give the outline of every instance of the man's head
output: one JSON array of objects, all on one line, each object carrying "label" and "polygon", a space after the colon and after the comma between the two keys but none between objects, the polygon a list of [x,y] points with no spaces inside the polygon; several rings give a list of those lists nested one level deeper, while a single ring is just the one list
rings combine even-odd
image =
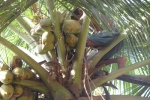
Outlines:
[{"label": "man's head", "polygon": [[76,8],[73,12],[72,16],[71,14],[71,19],[76,20],[80,20],[80,19],[83,14],[83,12],[80,8]]}]

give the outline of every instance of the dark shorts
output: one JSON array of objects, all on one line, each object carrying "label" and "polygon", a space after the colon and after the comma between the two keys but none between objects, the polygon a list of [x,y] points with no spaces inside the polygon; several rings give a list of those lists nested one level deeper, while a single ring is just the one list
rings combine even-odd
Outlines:
[{"label": "dark shorts", "polygon": [[[110,45],[120,34],[120,32],[115,28],[113,29],[109,32],[102,32],[98,34],[93,34],[87,38],[89,39],[89,40],[98,44],[99,44],[100,47],[106,47]],[[104,60],[106,60],[110,58],[119,51],[120,51],[123,46],[123,40],[120,42],[115,46],[106,54],[105,53],[104,57],[102,57],[101,61]]]}]

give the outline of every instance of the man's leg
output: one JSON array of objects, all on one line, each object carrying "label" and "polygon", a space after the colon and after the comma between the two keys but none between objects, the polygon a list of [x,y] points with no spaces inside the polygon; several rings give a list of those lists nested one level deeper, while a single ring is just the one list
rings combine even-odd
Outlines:
[{"label": "man's leg", "polygon": [[99,62],[95,67],[95,68],[89,70],[89,76],[91,76],[96,72],[101,69],[101,68],[113,63],[117,63],[118,65],[118,69],[123,68],[125,65],[126,61],[126,57],[118,57],[120,58],[115,58],[102,61]]},{"label": "man's leg", "polygon": [[101,61],[95,66],[98,67],[102,65],[106,65],[105,66],[113,63],[117,63],[118,65],[118,69],[124,67],[126,62],[126,57],[118,57],[120,58],[115,58],[102,61]]}]

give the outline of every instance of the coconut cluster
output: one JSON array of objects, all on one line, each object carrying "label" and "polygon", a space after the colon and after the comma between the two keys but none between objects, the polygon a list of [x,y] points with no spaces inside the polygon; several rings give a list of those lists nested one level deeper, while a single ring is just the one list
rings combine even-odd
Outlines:
[{"label": "coconut cluster", "polygon": [[[31,90],[20,85],[12,83],[15,81],[19,81],[19,82],[25,79],[28,80],[33,79],[31,80],[35,79],[35,73],[34,73],[28,68],[22,68],[22,60],[17,56],[13,56],[11,60],[9,65],[6,64],[2,62],[0,62],[0,81],[1,85],[0,90],[0,100],[27,100],[28,97],[28,100],[32,100],[33,100],[34,96],[34,94]],[[29,94],[27,96],[27,92],[31,94]],[[27,98],[25,99],[22,98]],[[30,96],[30,99],[29,98]]]},{"label": "coconut cluster", "polygon": [[52,22],[52,19],[50,17],[48,18],[41,19],[38,24],[34,26],[31,30],[31,34],[34,39],[38,42],[38,46],[37,44],[35,52],[40,54],[44,54],[48,52],[48,51],[52,51],[56,48],[55,47],[60,39],[64,39],[65,45],[67,50],[73,49],[75,48],[78,41],[78,35],[81,31],[81,26],[79,22],[75,20],[70,19],[69,14],[66,12],[60,13],[62,12],[57,11],[56,14],[58,17],[60,28],[61,33],[59,39],[56,40],[58,41],[56,41],[54,29],[55,29],[55,27]]}]

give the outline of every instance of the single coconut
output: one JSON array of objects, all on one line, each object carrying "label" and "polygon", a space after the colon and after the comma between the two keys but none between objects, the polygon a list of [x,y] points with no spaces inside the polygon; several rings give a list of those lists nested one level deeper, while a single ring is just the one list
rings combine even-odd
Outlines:
[{"label": "single coconut", "polygon": [[18,97],[23,93],[23,89],[21,85],[14,85],[14,94],[12,94],[16,97]]},{"label": "single coconut", "polygon": [[33,73],[30,69],[26,68],[24,68],[24,72],[25,76],[24,74],[24,79],[31,79],[33,77]]},{"label": "single coconut", "polygon": [[53,49],[54,47],[54,40],[55,42],[54,34],[51,32],[44,32],[42,36],[42,50],[48,51]]},{"label": "single coconut", "polygon": [[4,99],[8,99],[13,95],[14,91],[14,89],[12,85],[10,84],[3,84],[2,86],[1,84],[0,91],[1,95]]},{"label": "single coconut", "polygon": [[65,33],[76,34],[80,33],[81,31],[81,27],[80,23],[74,20],[65,20],[63,24],[62,29]]},{"label": "single coconut", "polygon": [[72,47],[72,48],[76,46],[78,39],[74,34],[67,34],[65,37],[65,39],[66,43],[70,46],[68,47]]},{"label": "single coconut", "polygon": [[49,44],[53,42],[54,42],[55,38],[54,39],[54,34],[51,32],[44,32],[42,36],[42,44]]},{"label": "single coconut", "polygon": [[41,26],[51,26],[52,24],[52,22],[50,18],[43,18],[45,19],[41,19],[39,23]]},{"label": "single coconut", "polygon": [[24,68],[21,68],[17,67],[13,69],[12,72],[15,76],[15,80],[19,80],[20,81],[24,79],[25,77]]},{"label": "single coconut", "polygon": [[8,84],[12,82],[13,80],[13,73],[9,70],[2,70],[4,71],[0,71],[0,81],[4,84]]}]

